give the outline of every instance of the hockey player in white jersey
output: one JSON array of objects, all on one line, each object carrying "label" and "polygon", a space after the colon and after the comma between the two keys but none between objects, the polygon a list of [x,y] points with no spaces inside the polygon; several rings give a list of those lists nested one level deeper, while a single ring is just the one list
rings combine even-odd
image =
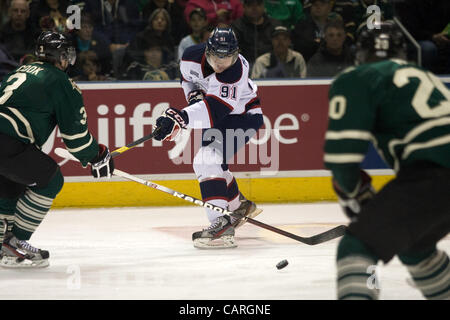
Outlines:
[{"label": "hockey player in white jersey", "polygon": [[236,37],[231,28],[215,28],[207,42],[189,47],[185,51],[180,62],[182,85],[188,105],[181,110],[170,108],[156,122],[157,129],[155,139],[160,140],[174,140],[182,128],[203,129],[202,146],[194,158],[193,167],[200,185],[203,200],[234,212],[231,216],[224,215],[210,209],[206,209],[208,218],[211,223],[209,227],[193,234],[194,246],[200,248],[235,247],[234,237],[235,229],[246,221],[241,217],[254,217],[261,212],[254,203],[246,199],[239,191],[236,181],[227,164],[239,149],[244,146],[263,124],[262,110],[257,94],[257,87],[249,78],[249,62],[240,54]]}]

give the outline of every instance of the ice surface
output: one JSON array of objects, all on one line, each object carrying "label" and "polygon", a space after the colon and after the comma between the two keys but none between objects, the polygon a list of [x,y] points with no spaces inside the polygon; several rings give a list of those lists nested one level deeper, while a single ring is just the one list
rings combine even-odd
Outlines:
[{"label": "ice surface", "polygon": [[[192,247],[191,234],[209,224],[203,209],[195,207],[170,207],[150,208],[81,209],[51,210],[30,241],[32,245],[50,250],[50,267],[44,269],[26,270],[0,269],[0,300],[9,299],[131,299],[198,300],[233,299],[239,300],[256,299],[292,300],[302,299],[335,299],[335,256],[338,239],[315,246],[309,246],[247,223],[236,231],[237,248],[217,250],[199,250]],[[262,205],[265,211],[255,219],[301,236],[311,236],[348,221],[336,203],[317,204]],[[388,266],[380,265],[381,299],[422,299],[421,293],[407,285],[408,272],[395,258]],[[439,247],[449,252],[450,241],[449,237],[440,242]],[[278,271],[275,264],[286,258],[290,265]]]}]

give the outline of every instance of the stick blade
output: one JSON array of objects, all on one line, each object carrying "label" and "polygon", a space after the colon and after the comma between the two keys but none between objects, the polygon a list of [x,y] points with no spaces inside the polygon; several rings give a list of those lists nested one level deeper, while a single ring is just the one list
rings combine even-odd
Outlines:
[{"label": "stick blade", "polygon": [[341,236],[344,235],[345,232],[347,228],[345,225],[340,225],[336,227],[320,234],[308,238],[308,244],[313,245],[319,244],[328,241],[332,240]]}]

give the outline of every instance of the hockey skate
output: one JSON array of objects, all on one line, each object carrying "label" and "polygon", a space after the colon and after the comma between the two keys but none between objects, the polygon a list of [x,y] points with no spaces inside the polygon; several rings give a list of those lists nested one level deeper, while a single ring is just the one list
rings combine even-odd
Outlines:
[{"label": "hockey skate", "polygon": [[234,228],[231,223],[231,218],[228,216],[220,216],[207,228],[201,231],[193,233],[192,237],[193,241],[194,247],[202,249],[232,248],[236,247],[234,239]]},{"label": "hockey skate", "polygon": [[240,193],[239,195],[239,199],[241,203],[239,207],[231,214],[231,221],[234,228],[236,229],[244,224],[247,220],[246,218],[253,218],[260,214],[263,210],[259,208],[257,208],[255,203],[247,199]]},{"label": "hockey skate", "polygon": [[18,240],[10,231],[5,236],[4,242],[3,242],[0,254],[0,266],[7,268],[41,268],[49,266],[48,257],[49,259],[49,251],[39,249],[32,246],[26,241],[22,240]]}]

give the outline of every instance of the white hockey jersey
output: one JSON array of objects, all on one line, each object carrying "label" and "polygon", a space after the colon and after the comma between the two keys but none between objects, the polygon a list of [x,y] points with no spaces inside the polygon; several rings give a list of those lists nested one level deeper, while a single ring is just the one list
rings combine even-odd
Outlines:
[{"label": "white hockey jersey", "polygon": [[187,100],[189,93],[194,90],[200,90],[204,91],[206,95],[202,101],[195,103],[183,109],[187,112],[189,119],[188,127],[195,128],[212,128],[219,123],[228,115],[238,115],[248,113],[257,113],[262,114],[261,104],[257,96],[257,87],[249,78],[249,65],[246,59],[240,53],[237,60],[231,67],[219,74],[216,74],[206,61],[206,44],[202,43],[187,48],[184,52],[180,63],[180,67],[182,78],[181,83]]}]

